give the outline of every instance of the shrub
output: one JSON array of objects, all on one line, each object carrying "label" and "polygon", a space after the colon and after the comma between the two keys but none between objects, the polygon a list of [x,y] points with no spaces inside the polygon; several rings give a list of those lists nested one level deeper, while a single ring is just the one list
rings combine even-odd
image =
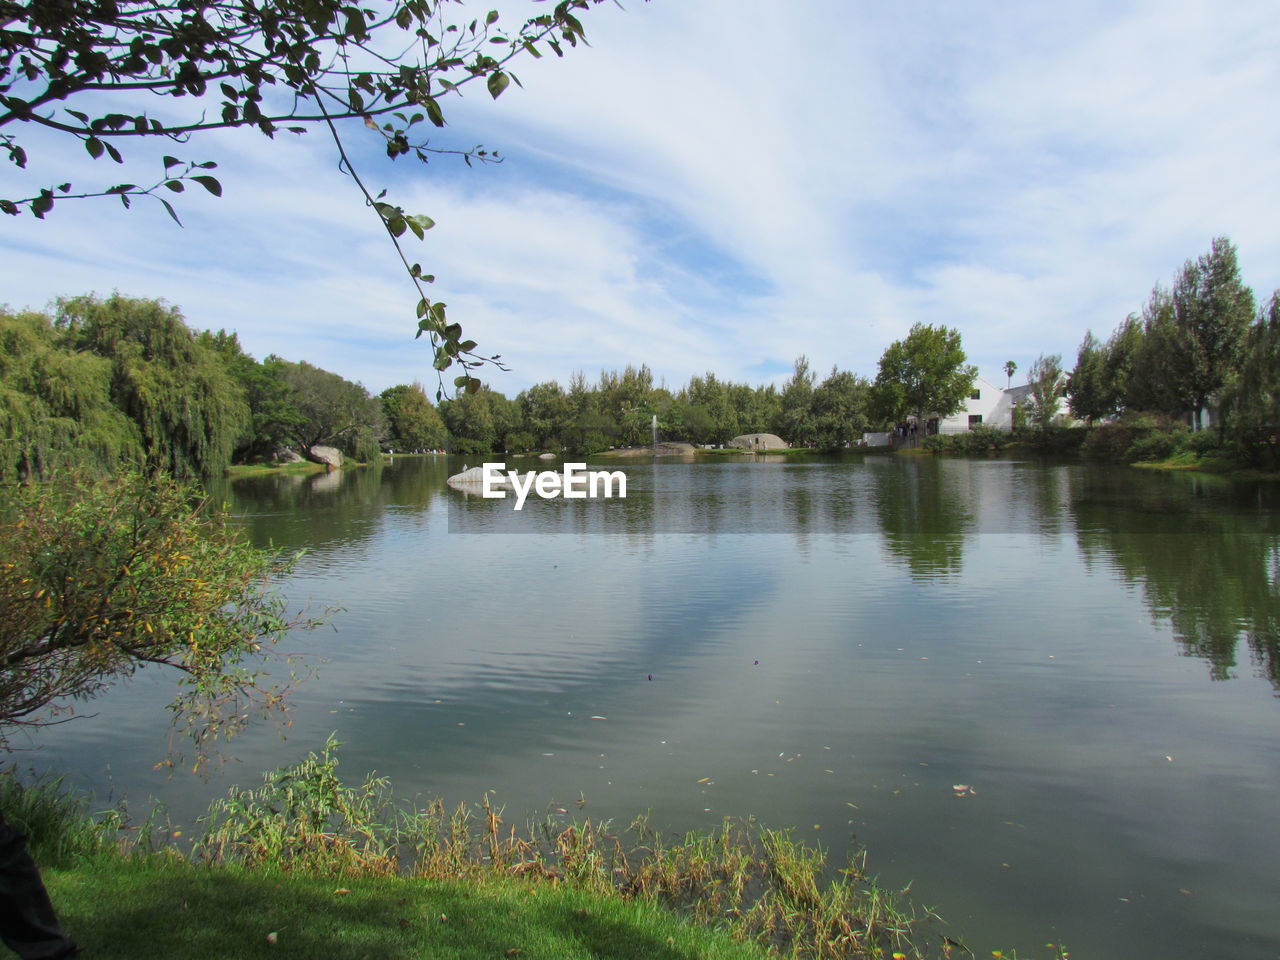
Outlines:
[{"label": "shrub", "polygon": [[191,735],[202,757],[218,738],[228,739],[246,723],[253,704],[271,712],[283,706],[283,688],[263,685],[273,644],[292,627],[311,625],[285,616],[283,600],[274,594],[270,584],[286,572],[290,563],[247,543],[238,528],[208,508],[194,489],[166,478],[131,475],[110,479],[69,479],[58,483],[0,484],[0,679],[0,749],[15,726],[57,722],[68,701],[89,699],[118,678],[130,676],[143,664],[172,665],[180,678],[178,695],[170,706],[176,724]]},{"label": "shrub", "polygon": [[1150,433],[1135,440],[1125,452],[1124,459],[1133,462],[1137,461],[1146,462],[1163,460],[1168,458],[1176,452],[1176,444],[1172,435],[1159,433]]}]

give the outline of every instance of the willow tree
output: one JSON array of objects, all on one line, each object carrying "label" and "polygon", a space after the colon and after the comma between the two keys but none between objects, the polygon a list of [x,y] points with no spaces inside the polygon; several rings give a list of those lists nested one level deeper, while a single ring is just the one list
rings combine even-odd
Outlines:
[{"label": "willow tree", "polygon": [[17,475],[25,479],[49,476],[74,466],[102,472],[113,470],[121,463],[142,458],[141,438],[137,427],[111,400],[112,361],[93,353],[65,350],[50,319],[42,314],[30,312],[15,314],[0,310],[0,454],[3,474],[1,481]]},{"label": "willow tree", "polygon": [[103,300],[88,295],[59,301],[56,322],[64,343],[73,350],[90,352],[110,362],[111,401],[137,425],[147,466],[179,476],[209,475],[225,469],[248,422],[249,412],[241,390],[216,352],[200,343],[177,309],[158,301],[124,297],[117,294]]}]

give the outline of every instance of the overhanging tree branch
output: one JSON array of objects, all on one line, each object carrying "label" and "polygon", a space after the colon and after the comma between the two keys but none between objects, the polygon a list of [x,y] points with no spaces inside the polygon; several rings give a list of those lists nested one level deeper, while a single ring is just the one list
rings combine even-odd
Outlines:
[{"label": "overhanging tree branch", "polygon": [[[437,131],[446,125],[440,100],[481,79],[493,99],[519,79],[508,67],[519,56],[541,57],[545,48],[560,56],[586,38],[576,14],[603,0],[566,0],[504,32],[497,11],[454,23],[448,16],[463,0],[384,0],[363,6],[344,0],[216,0],[194,4],[165,4],[139,0],[65,0],[56,4],[0,0],[0,146],[17,169],[40,170],[17,134],[27,123],[79,140],[90,157],[125,163],[121,144],[157,138],[186,143],[196,134],[252,126],[268,137],[323,124],[338,148],[341,163],[387,230],[418,294],[418,336],[427,334],[435,350],[434,366],[441,372],[456,362],[464,369],[453,385],[472,391],[480,386],[470,369],[500,358],[473,353],[474,345],[422,289],[429,276],[407,258],[398,240],[407,229],[420,237],[431,221],[374,197],[355,172],[336,124],[357,117],[383,138],[389,158],[412,154],[422,163],[439,154],[459,155],[466,163],[499,159],[492,151],[441,146],[413,131],[421,123]],[[222,185],[209,174],[192,172],[217,164],[165,158],[164,176],[145,188],[132,183],[78,189],[71,183],[41,185],[22,197],[0,198],[0,212],[46,218],[58,202],[116,195],[127,208],[132,197],[151,196],[177,221],[176,209],[158,191],[180,192],[192,181],[219,195]],[[163,119],[138,112],[101,112],[101,94],[164,97]],[[170,117],[183,97],[193,104],[187,116]]]}]

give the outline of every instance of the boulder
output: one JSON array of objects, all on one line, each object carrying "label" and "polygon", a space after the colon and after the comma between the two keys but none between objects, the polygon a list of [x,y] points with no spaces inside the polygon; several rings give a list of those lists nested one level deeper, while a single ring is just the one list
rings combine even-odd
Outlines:
[{"label": "boulder", "polygon": [[[479,492],[482,486],[484,473],[482,468],[477,466],[466,469],[459,473],[446,478],[446,483],[451,487],[469,492]],[[491,485],[495,488],[508,488],[512,486],[506,474],[502,473]]]},{"label": "boulder", "polygon": [[305,457],[312,462],[322,464],[332,468],[340,468],[343,463],[343,453],[336,448],[320,445],[316,445],[304,450]]},{"label": "boulder", "polygon": [[740,435],[732,439],[726,446],[748,450],[762,450],[787,449],[788,444],[776,435],[769,433],[753,433],[755,434]]}]

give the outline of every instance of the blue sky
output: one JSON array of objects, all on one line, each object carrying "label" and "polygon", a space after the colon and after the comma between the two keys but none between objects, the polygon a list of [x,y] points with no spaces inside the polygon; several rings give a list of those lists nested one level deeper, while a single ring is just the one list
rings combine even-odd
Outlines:
[{"label": "blue sky", "polygon": [[[1238,244],[1245,279],[1262,298],[1279,286],[1280,130],[1271,118],[1280,96],[1280,22],[1266,1],[1041,4],[739,0],[626,0],[583,16],[592,46],[517,67],[523,85],[493,102],[479,89],[446,106],[448,145],[486,144],[507,156],[499,167],[386,160],[358,128],[350,131],[366,181],[438,223],[413,255],[439,278],[434,292],[485,350],[502,354],[513,370],[486,377],[510,396],[533,382],[643,362],[672,387],[703,371],[753,383],[784,378],[795,355],[872,376],[882,350],[917,321],[959,327],[970,358],[993,383],[1011,358],[1024,374],[1039,353],[1063,353],[1068,367],[1087,327],[1104,336],[1218,234]],[[115,290],[177,303],[193,326],[236,329],[251,353],[309,360],[379,390],[398,382],[435,383],[427,345],[413,340],[415,292],[398,270],[393,252],[318,129],[300,138],[227,133],[155,151],[219,161],[224,197],[183,194],[181,230],[153,203],[125,212],[111,200],[60,204],[47,220],[0,219],[0,303],[41,308],[56,296]],[[42,182],[145,179],[156,160],[108,171],[74,146],[21,131]],[[28,182],[9,167],[0,171],[0,195],[17,195]],[[542,11],[525,0],[498,3],[506,21]]]}]

